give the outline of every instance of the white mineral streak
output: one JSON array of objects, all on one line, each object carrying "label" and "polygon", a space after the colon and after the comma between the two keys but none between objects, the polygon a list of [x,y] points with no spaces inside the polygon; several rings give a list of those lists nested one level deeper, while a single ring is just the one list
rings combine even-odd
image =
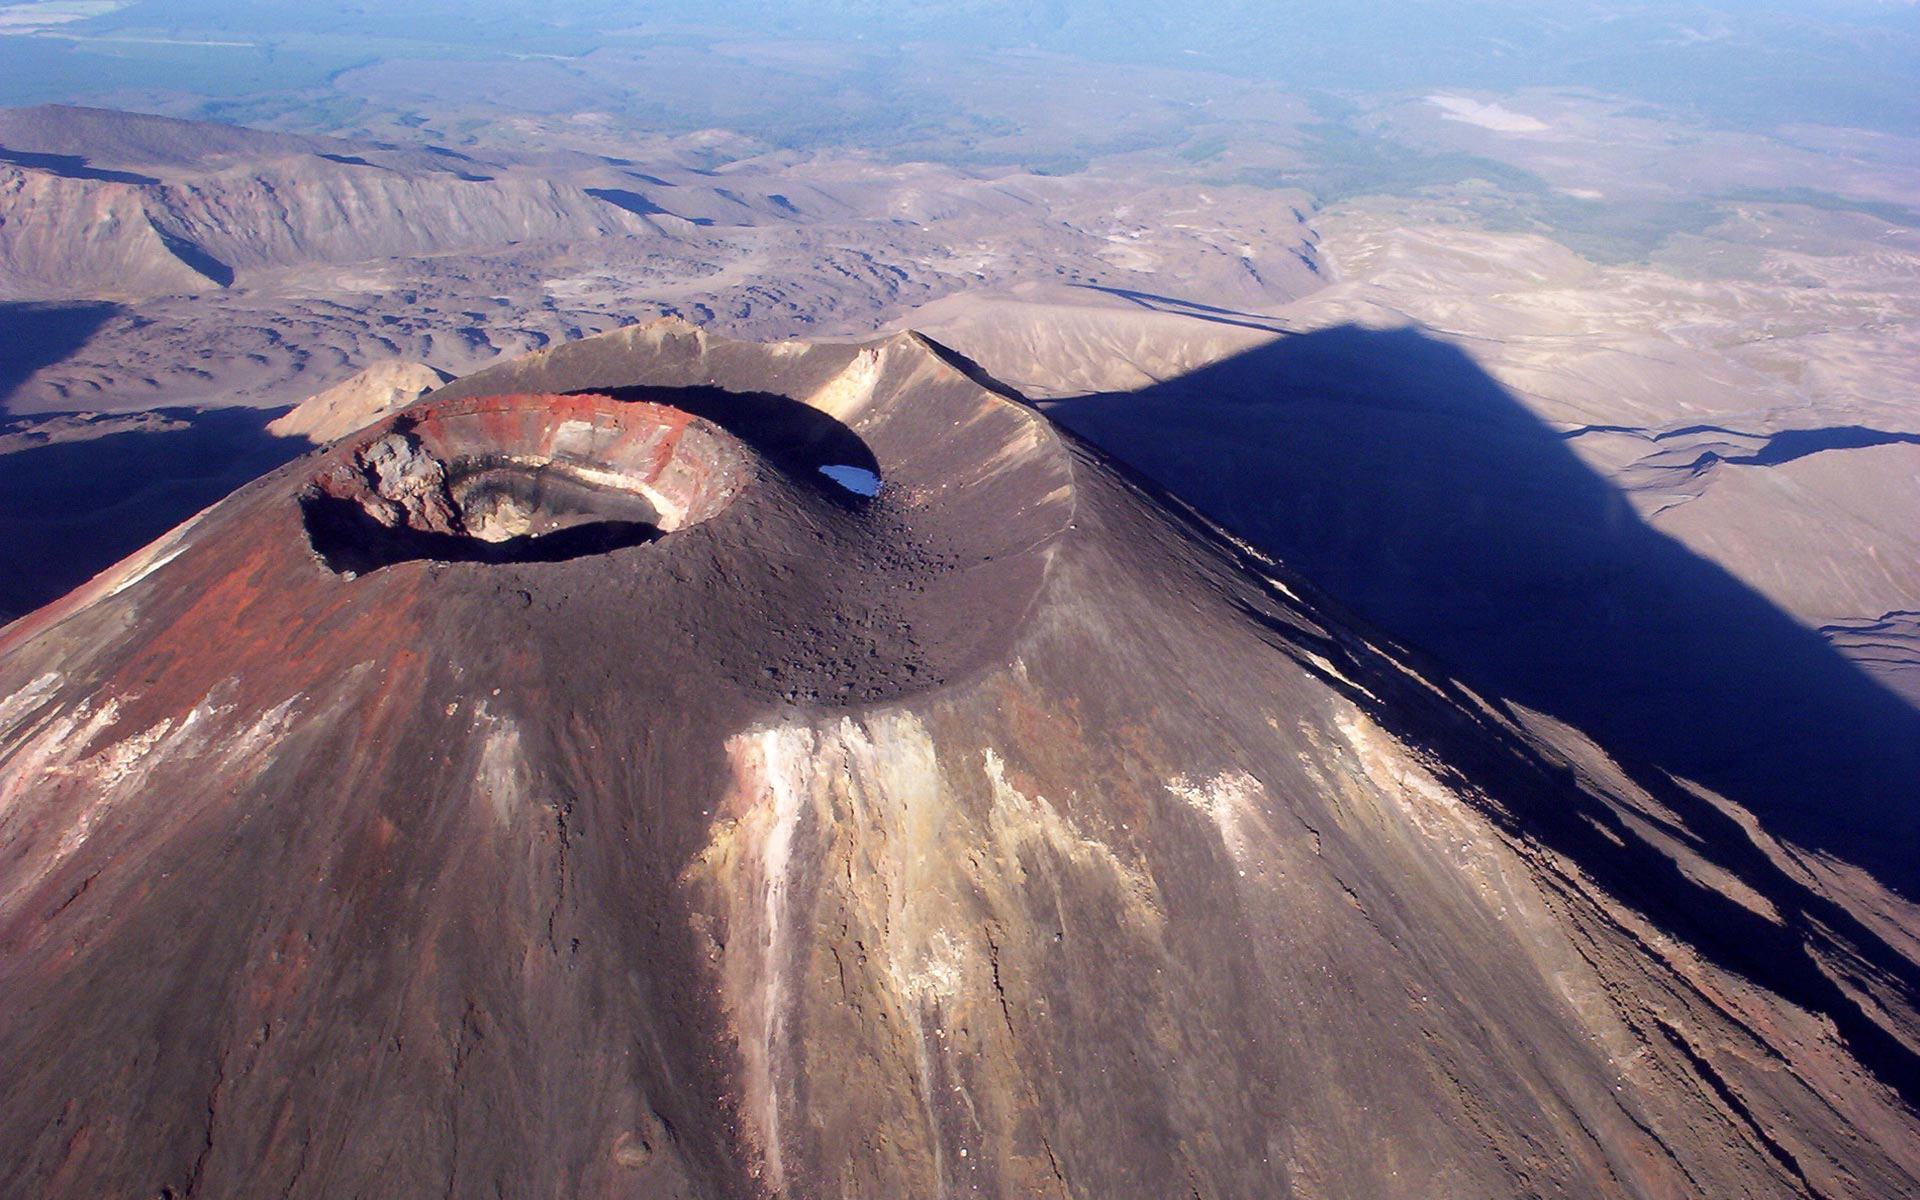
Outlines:
[{"label": "white mineral streak", "polygon": [[[86,699],[70,710],[51,715],[0,762],[0,839],[18,843],[22,857],[10,895],[0,897],[0,909],[31,890],[86,844],[108,814],[135,797],[158,793],[150,784],[160,770],[175,766],[229,775],[235,766],[278,742],[300,697],[292,697],[267,711],[234,736],[210,742],[212,719],[233,712],[233,705],[219,698],[231,690],[231,680],[216,685],[194,708],[178,718],[169,717],[87,753],[119,720],[123,702],[113,697],[96,707]],[[20,822],[50,816],[62,824],[47,846],[50,832],[22,826]],[[30,814],[15,818],[14,809],[28,794],[41,801]],[[258,757],[255,770],[266,762]]]},{"label": "white mineral streak", "polygon": [[1003,441],[990,458],[977,468],[977,478],[983,479],[1020,466],[1032,460],[1045,438],[1051,437],[1036,421],[1023,421],[1017,430]]},{"label": "white mineral streak", "polygon": [[528,776],[520,728],[510,718],[491,716],[482,705],[475,719],[488,725],[475,781],[476,791],[487,803],[493,817],[503,826],[510,824],[526,793]]},{"label": "white mineral streak", "polygon": [[83,700],[73,708],[55,715],[29,737],[10,755],[0,776],[0,820],[4,820],[20,797],[44,782],[45,777],[69,768],[83,749],[118,717],[118,700],[110,700],[96,709],[89,700]]},{"label": "white mineral streak", "polygon": [[1157,885],[1144,867],[1123,861],[1106,842],[1081,830],[1042,794],[1026,795],[1007,780],[1003,759],[990,747],[983,754],[984,767],[995,802],[990,814],[990,831],[1004,865],[1017,871],[1023,847],[1037,842],[1061,860],[1105,879],[1126,902],[1122,912],[1156,934],[1165,925]]},{"label": "white mineral streak", "polygon": [[[1501,919],[1507,919],[1516,900],[1515,883],[1526,874],[1510,875],[1510,852],[1479,817],[1425,768],[1402,743],[1357,709],[1348,707],[1335,715],[1335,722],[1361,778],[1371,785],[1378,820],[1406,832],[1472,884],[1483,902]],[[1535,894],[1531,885],[1522,885],[1527,896]]]},{"label": "white mineral streak", "polygon": [[16,691],[0,699],[0,758],[4,758],[7,744],[26,718],[39,711],[64,679],[58,672],[46,672]]},{"label": "white mineral streak", "polygon": [[[794,1085],[804,1068],[788,1024],[806,1008],[809,978],[797,935],[813,917],[799,902],[802,887],[817,888],[856,921],[865,945],[864,978],[884,989],[898,1018],[927,1129],[938,1130],[951,1097],[934,1094],[957,1077],[936,1060],[959,1051],[954,1026],[970,1008],[990,1002],[992,970],[986,932],[997,911],[1017,925],[1022,881],[1033,864],[1051,861],[1113,894],[1115,912],[1153,937],[1165,927],[1157,887],[1143,866],[1125,860],[1049,800],[1016,787],[1001,756],[989,747],[978,761],[987,785],[985,812],[962,801],[959,767],[944,763],[931,733],[915,714],[897,711],[840,719],[818,729],[790,724],[751,730],[727,742],[736,786],[694,871],[712,881],[727,915],[722,964],[724,995],[741,1050],[747,1120],[761,1149],[763,1182],[777,1191],[783,1178],[782,1136],[796,1119]],[[945,1172],[941,1136],[928,1140],[937,1175]]]},{"label": "white mineral streak", "polygon": [[1392,792],[1422,800],[1441,812],[1457,810],[1458,798],[1435,779],[1429,771],[1412,757],[1401,743],[1356,709],[1348,708],[1336,715],[1335,723],[1369,777]]},{"label": "white mineral streak", "polygon": [[793,843],[801,812],[802,790],[800,784],[813,738],[804,731],[801,739],[782,739],[779,733],[771,730],[763,736],[763,746],[770,768],[767,776],[771,795],[771,819],[761,844],[765,938],[762,971],[767,990],[762,1013],[762,1043],[767,1075],[764,1091],[769,1183],[777,1192],[782,1182],[779,1097],[772,1074],[784,1041],[786,1006],[786,968],[789,957],[786,915],[794,870]]},{"label": "white mineral streak", "polygon": [[885,830],[884,857],[876,866],[885,899],[883,953],[889,985],[910,1017],[918,1023],[923,1003],[946,1001],[957,995],[964,973],[964,948],[944,929],[944,906],[933,903],[951,869],[950,855],[959,832],[953,826],[956,815],[944,796],[937,750],[922,723],[912,713],[879,713],[863,722],[841,720],[822,747],[821,766],[839,776],[857,826]]},{"label": "white mineral streak", "polygon": [[220,750],[223,771],[248,759],[254,759],[255,770],[265,767],[267,760],[259,753],[277,746],[287,731],[305,695],[296,694],[262,713],[242,731],[227,738]]},{"label": "white mineral streak", "polygon": [[[1656,1060],[1645,1059],[1645,1045],[1631,1023],[1624,1021],[1618,995],[1562,928],[1549,892],[1578,882],[1576,873],[1543,890],[1542,869],[1557,875],[1568,866],[1546,867],[1537,847],[1522,854],[1486,818],[1435,777],[1404,744],[1355,708],[1336,715],[1335,723],[1362,776],[1373,785],[1381,810],[1378,819],[1398,828],[1420,857],[1440,864],[1438,876],[1466,885],[1483,908],[1514,931],[1514,944],[1532,960],[1542,982],[1558,993],[1590,1036],[1628,1079],[1656,1069]],[[1649,947],[1676,960],[1670,965],[1684,976],[1696,977],[1697,968],[1683,949],[1652,930],[1641,928],[1636,931]],[[1626,910],[1614,910],[1613,917],[1638,924]]]},{"label": "white mineral streak", "polygon": [[948,807],[942,800],[938,758],[927,732],[912,714],[896,713],[841,720],[821,730],[786,725],[753,730],[729,740],[741,815],[717,828],[704,860],[719,870],[730,915],[724,969],[732,1018],[740,1038],[748,1116],[763,1150],[763,1179],[777,1191],[782,1178],[781,1139],[792,1074],[788,1016],[799,1004],[793,930],[805,917],[792,909],[799,880],[819,872],[819,865],[798,853],[797,836],[808,818],[831,830],[836,815],[867,832],[880,860],[847,867],[846,885],[862,905],[874,905],[879,975],[914,1029],[920,1089],[930,1122],[934,1112],[930,1083],[940,1007],[962,991],[980,953],[946,927],[942,883],[952,868]]},{"label": "white mineral streak", "polygon": [[754,1128],[762,1155],[762,1182],[777,1195],[784,1181],[781,1146],[784,1084],[780,1067],[785,1038],[790,945],[787,908],[795,874],[794,839],[813,778],[815,739],[812,730],[796,726],[779,726],[747,732],[730,740],[727,748],[735,769],[736,786],[749,803],[736,825],[720,830],[708,852],[722,866],[744,874],[746,879],[728,879],[727,895],[733,903],[751,895],[754,906],[732,914],[725,956],[730,1009],[740,1037],[747,1119]]},{"label": "white mineral streak", "polygon": [[1258,857],[1255,835],[1270,844],[1273,838],[1261,814],[1259,802],[1264,790],[1258,780],[1244,771],[1224,771],[1208,779],[1196,781],[1185,775],[1177,776],[1168,782],[1168,790],[1214,823],[1221,841],[1243,878],[1251,867],[1264,867],[1264,861]]},{"label": "white mineral streak", "polygon": [[1561,930],[1532,861],[1522,856],[1490,822],[1434,776],[1405,745],[1358,710],[1350,708],[1336,715],[1335,724],[1361,779],[1370,785],[1376,810],[1372,817],[1406,843],[1416,860],[1436,865],[1438,877],[1464,885],[1482,908],[1514,930],[1515,942],[1534,962],[1544,983],[1558,991],[1594,1037],[1619,1059],[1632,1054],[1638,1042],[1619,1017],[1606,986]]},{"label": "white mineral streak", "polygon": [[130,782],[140,783],[156,764],[155,748],[176,728],[174,718],[163,718],[152,726],[109,745],[97,753],[57,773],[70,773],[76,776],[90,778],[99,794],[104,795],[118,790]]},{"label": "white mineral streak", "polygon": [[[849,808],[860,826],[885,829],[884,858],[873,867],[868,888],[878,891],[884,905],[881,950],[886,979],[898,1009],[911,1025],[916,1087],[927,1130],[941,1129],[935,1057],[945,1051],[943,1012],[958,1000],[981,955],[950,928],[952,911],[948,900],[954,847],[971,840],[956,824],[957,815],[944,792],[937,749],[921,721],[908,712],[876,716],[865,727],[844,720],[839,727]],[[944,1138],[930,1138],[936,1178],[946,1178]]]},{"label": "white mineral streak", "polygon": [[206,515],[203,510],[98,577],[88,588],[89,594],[81,605],[89,604],[95,599],[116,595],[146,578],[170,562],[187,548],[185,536]]}]

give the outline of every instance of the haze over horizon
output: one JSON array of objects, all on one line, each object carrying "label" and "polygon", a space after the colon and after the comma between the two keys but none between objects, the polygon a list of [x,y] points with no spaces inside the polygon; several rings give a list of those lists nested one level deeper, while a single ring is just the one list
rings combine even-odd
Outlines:
[{"label": "haze over horizon", "polygon": [[1915,3],[1253,3],[1184,12],[1146,0],[677,0],[567,4],[0,0],[0,1064],[0,1194],[42,1197],[635,1196],[704,1200],[925,1197],[1644,1200],[1647,1195],[1879,1200],[1920,1192],[1920,22]]},{"label": "haze over horizon", "polygon": [[606,50],[744,37],[816,43],[857,52],[847,83],[884,102],[884,84],[912,85],[888,70],[931,45],[955,52],[1041,51],[1094,61],[1214,72],[1332,96],[1439,88],[1586,88],[1670,107],[1682,116],[1750,130],[1788,122],[1844,124],[1910,135],[1920,132],[1920,10],[1902,0],[1799,0],[1793,3],[1655,4],[1588,0],[1276,4],[1239,0],[1177,12],[1147,0],[1012,2],[1005,0],[813,0],[795,5],[746,0],[668,0],[641,9],[595,0],[530,13],[520,5],[409,0],[392,4],[231,3],[225,0],[42,0],[1,6],[0,104],[86,101],[112,92],[200,93],[224,105],[301,89],[323,90],[339,73],[394,58],[568,61]]}]

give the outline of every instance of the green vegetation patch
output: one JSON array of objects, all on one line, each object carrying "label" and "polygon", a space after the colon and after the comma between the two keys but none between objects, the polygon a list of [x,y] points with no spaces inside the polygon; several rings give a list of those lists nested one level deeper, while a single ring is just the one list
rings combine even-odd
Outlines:
[{"label": "green vegetation patch", "polygon": [[1616,265],[1647,262],[1673,238],[1680,235],[1705,233],[1722,217],[1716,205],[1705,200],[1586,200],[1555,191],[1518,197],[1502,211],[1489,204],[1478,214],[1489,229],[1500,231],[1526,231],[1544,233],[1595,264]]},{"label": "green vegetation patch", "polygon": [[1327,204],[1366,195],[1409,195],[1431,188],[1452,186],[1476,179],[1517,191],[1544,192],[1547,184],[1529,172],[1498,161],[1464,153],[1420,151],[1386,137],[1340,124],[1322,122],[1302,127],[1313,140],[1306,151],[1309,164],[1297,169],[1249,168],[1222,182],[1273,188],[1300,188]]},{"label": "green vegetation patch", "polygon": [[1920,228],[1920,209],[1893,203],[1856,199],[1808,187],[1786,187],[1788,188],[1744,189],[1725,194],[1720,198],[1730,202],[1788,204],[1814,208],[1822,211],[1856,213],[1872,216],[1888,223],[1910,228]]}]

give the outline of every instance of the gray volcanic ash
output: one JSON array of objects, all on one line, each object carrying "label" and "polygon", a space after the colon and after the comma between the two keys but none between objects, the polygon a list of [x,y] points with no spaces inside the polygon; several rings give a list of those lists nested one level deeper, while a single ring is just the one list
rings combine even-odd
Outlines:
[{"label": "gray volcanic ash", "polygon": [[[868,346],[730,343],[670,322],[572,343],[449,385],[418,406],[263,478],[71,596],[0,631],[0,1191],[8,1195],[1305,1196],[1899,1196],[1920,1187],[1916,913],[1866,876],[1808,862],[1727,800],[1669,778],[1635,780],[1569,728],[1475,693],[1348,619],[1305,583],[1135,480],[932,342],[907,333]],[[872,499],[840,487],[820,467],[861,467],[884,480]]]}]

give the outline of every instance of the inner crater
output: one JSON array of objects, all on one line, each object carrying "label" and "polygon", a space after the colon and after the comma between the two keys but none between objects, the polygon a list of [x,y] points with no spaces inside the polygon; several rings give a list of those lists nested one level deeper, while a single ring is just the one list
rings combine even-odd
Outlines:
[{"label": "inner crater", "polygon": [[338,447],[299,497],[312,548],[331,570],[359,574],[401,561],[548,562],[602,553],[651,541],[707,519],[726,508],[751,474],[748,456],[730,434],[690,414],[666,405],[581,394],[474,397],[418,406]]}]

